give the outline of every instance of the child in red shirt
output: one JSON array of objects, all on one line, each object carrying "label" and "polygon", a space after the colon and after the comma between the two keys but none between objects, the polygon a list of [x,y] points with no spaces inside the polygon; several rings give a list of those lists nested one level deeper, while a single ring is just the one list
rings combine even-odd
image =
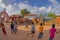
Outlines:
[{"label": "child in red shirt", "polygon": [[53,24],[51,29],[50,30],[50,36],[49,40],[53,40],[56,32],[57,32],[56,27],[55,29],[55,24]]},{"label": "child in red shirt", "polygon": [[6,31],[3,23],[1,23],[2,29],[3,34],[6,35]]}]

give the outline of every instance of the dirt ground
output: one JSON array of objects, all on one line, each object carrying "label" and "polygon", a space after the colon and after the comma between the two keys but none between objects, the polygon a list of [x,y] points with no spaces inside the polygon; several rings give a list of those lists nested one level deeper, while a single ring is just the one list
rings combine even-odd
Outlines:
[{"label": "dirt ground", "polygon": [[[28,28],[25,27],[25,25],[18,25],[17,30],[18,28],[18,32],[15,34],[16,33],[11,33],[10,24],[5,24],[7,33],[7,36],[4,36],[2,32],[2,29],[0,27],[0,40],[49,40],[49,30],[51,27],[51,25],[45,25],[44,28],[44,33],[42,38],[41,39],[37,39],[39,33],[38,32],[39,25],[35,25],[36,31],[35,35],[34,36],[33,38],[32,35],[28,35],[26,34],[30,33],[31,25],[28,25]],[[56,35],[54,39],[56,40],[60,40],[60,33],[56,34]],[[60,30],[60,26],[58,26],[56,25],[57,30]]]}]

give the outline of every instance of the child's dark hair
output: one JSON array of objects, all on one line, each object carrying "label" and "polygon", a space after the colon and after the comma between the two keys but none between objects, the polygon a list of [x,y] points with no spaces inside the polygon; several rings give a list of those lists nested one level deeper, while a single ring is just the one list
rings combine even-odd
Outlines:
[{"label": "child's dark hair", "polygon": [[44,24],[40,23],[41,26]]},{"label": "child's dark hair", "polygon": [[1,25],[4,26],[3,22],[2,21]]},{"label": "child's dark hair", "polygon": [[14,18],[11,20],[14,21]]},{"label": "child's dark hair", "polygon": [[55,24],[52,24],[52,28],[55,28]]},{"label": "child's dark hair", "polygon": [[34,24],[33,21],[32,24]]}]

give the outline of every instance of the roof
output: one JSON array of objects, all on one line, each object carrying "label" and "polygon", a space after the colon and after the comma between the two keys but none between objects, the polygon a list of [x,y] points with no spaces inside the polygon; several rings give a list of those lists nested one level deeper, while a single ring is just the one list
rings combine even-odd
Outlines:
[{"label": "roof", "polygon": [[53,18],[51,17],[44,17],[44,20],[53,20]]},{"label": "roof", "polygon": [[56,20],[60,20],[60,17],[56,17]]},{"label": "roof", "polygon": [[55,21],[60,22],[60,17],[56,17]]},{"label": "roof", "polygon": [[18,15],[13,15],[9,17],[12,18],[16,18],[21,17],[22,19],[22,16]]},{"label": "roof", "polygon": [[24,16],[38,16],[35,14],[24,14]]},{"label": "roof", "polygon": [[55,16],[58,17],[60,17],[60,15]]}]

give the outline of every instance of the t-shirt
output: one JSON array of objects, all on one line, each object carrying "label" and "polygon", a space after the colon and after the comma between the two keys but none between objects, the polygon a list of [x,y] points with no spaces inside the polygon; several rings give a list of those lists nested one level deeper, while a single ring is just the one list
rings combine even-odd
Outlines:
[{"label": "t-shirt", "polygon": [[15,24],[11,23],[11,29],[14,29],[14,25]]},{"label": "t-shirt", "polygon": [[39,32],[43,32],[43,26],[41,27],[39,27]]},{"label": "t-shirt", "polygon": [[35,31],[35,25],[32,25],[31,31]]},{"label": "t-shirt", "polygon": [[56,31],[56,30],[57,29],[54,28],[50,29],[50,37],[53,38],[54,38]]}]

